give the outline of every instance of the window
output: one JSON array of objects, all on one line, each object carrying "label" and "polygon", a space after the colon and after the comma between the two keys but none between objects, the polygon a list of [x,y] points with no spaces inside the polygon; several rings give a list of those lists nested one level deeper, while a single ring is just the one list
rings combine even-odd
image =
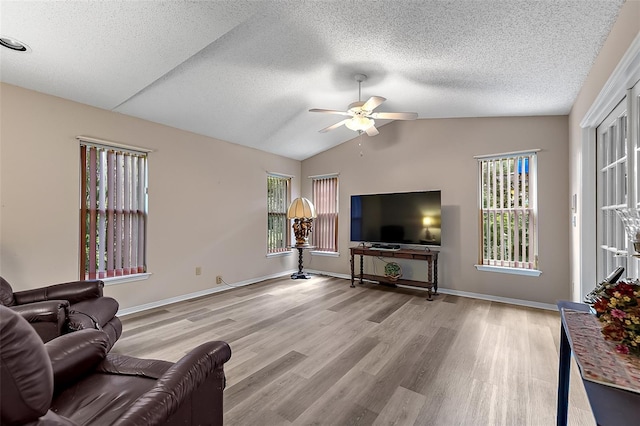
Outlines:
[{"label": "window", "polygon": [[267,253],[269,254],[285,252],[289,251],[288,246],[290,242],[290,231],[289,222],[287,219],[287,210],[290,203],[290,184],[291,178],[277,175],[267,175]]},{"label": "window", "polygon": [[629,251],[633,252],[622,222],[615,212],[616,208],[640,207],[640,197],[638,192],[640,185],[640,173],[637,168],[640,163],[640,137],[630,132],[630,128],[640,122],[640,81],[628,92],[626,97],[617,105],[596,129],[597,193],[598,216],[597,221],[597,243],[598,247],[597,274],[601,280],[618,266],[625,266],[625,276],[636,276],[640,270],[639,261],[628,257]]},{"label": "window", "polygon": [[622,222],[615,213],[615,209],[619,207],[626,207],[628,197],[626,181],[627,169],[627,118],[626,103],[622,102],[597,129],[597,151],[598,171],[597,184],[598,222],[599,268],[600,272],[611,271],[619,266],[626,266],[626,258],[620,255],[626,248],[626,236]]},{"label": "window", "polygon": [[80,143],[81,191],[80,238],[80,279],[98,279],[146,273],[147,175],[147,151],[99,144],[79,138]]},{"label": "window", "polygon": [[[537,186],[536,182],[537,160],[536,151],[523,152],[479,157],[480,188],[481,250],[478,269],[517,273],[528,270],[532,272],[538,269],[537,236]],[[535,272],[530,275],[538,275],[539,271]]]},{"label": "window", "polygon": [[314,245],[317,251],[332,252],[337,252],[338,220],[338,178],[335,174],[331,176],[312,177],[312,185],[313,201],[316,209],[317,217],[314,222],[315,222],[312,236]]}]

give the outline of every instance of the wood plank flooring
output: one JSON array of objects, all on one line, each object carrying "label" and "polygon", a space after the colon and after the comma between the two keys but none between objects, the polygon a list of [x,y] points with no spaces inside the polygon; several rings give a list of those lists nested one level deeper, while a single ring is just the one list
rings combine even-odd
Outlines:
[{"label": "wood plank flooring", "polygon": [[[276,279],[129,316],[123,317],[124,333],[112,351],[138,357],[176,361],[192,348],[207,340],[224,340],[230,344],[233,354],[226,366],[225,425],[555,425],[560,316],[555,312],[441,294],[432,302],[426,301],[426,293],[418,290],[396,289],[370,284],[350,288],[348,280],[319,276],[308,280]],[[569,424],[584,426],[596,425],[574,364],[572,368],[569,415]]]}]

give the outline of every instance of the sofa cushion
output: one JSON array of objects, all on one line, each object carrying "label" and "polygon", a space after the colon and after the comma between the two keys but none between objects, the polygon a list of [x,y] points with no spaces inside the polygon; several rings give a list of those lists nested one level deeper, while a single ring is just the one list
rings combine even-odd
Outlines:
[{"label": "sofa cushion", "polygon": [[156,379],[135,376],[112,374],[98,374],[91,375],[57,395],[51,406],[51,410],[76,424],[86,426],[97,425],[101,426],[114,424],[124,411],[155,385]]},{"label": "sofa cushion", "polygon": [[71,305],[69,309],[69,319],[68,328],[72,331],[89,328],[101,328],[108,322],[113,319],[117,312],[119,307],[118,301],[110,297],[100,297],[100,298],[85,300]]},{"label": "sofa cushion", "polygon": [[15,303],[15,301],[12,287],[4,278],[0,277],[0,304],[7,306],[13,306]]},{"label": "sofa cushion", "polygon": [[4,425],[23,424],[38,418],[47,412],[51,402],[53,387],[53,374],[51,365],[48,355],[40,338],[28,322],[13,310],[0,305],[0,389],[2,389],[2,404],[0,404],[0,423]]}]

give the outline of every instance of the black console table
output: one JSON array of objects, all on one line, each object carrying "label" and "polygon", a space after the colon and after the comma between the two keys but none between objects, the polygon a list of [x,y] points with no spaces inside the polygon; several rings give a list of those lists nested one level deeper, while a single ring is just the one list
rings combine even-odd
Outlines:
[{"label": "black console table", "polygon": [[[354,269],[354,255],[360,255],[360,262],[359,283],[362,284],[364,279],[395,285],[396,284],[425,288],[428,290],[428,301],[433,300],[431,295],[438,295],[438,284],[437,280],[438,274],[438,251],[414,249],[382,250],[374,248],[360,247],[350,247],[351,283],[351,288],[355,287],[354,282],[356,277]],[[386,258],[406,259],[424,261],[428,263],[427,281],[421,281],[404,279],[400,278],[393,281],[384,276],[368,274],[364,274],[363,267],[363,256],[370,256]]]},{"label": "black console table", "polygon": [[631,355],[616,354],[613,342],[605,341],[601,333],[601,324],[586,304],[563,301],[557,304],[562,318],[559,363],[557,426],[566,426],[567,422],[571,356],[572,352],[580,370],[584,386],[597,424],[601,426],[625,426],[638,425],[640,421],[640,360]]}]

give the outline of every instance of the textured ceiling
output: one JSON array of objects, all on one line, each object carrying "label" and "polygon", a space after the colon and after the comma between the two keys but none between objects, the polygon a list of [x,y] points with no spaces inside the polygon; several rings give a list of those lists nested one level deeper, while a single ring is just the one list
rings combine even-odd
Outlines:
[{"label": "textured ceiling", "polygon": [[414,111],[422,118],[567,114],[625,0],[455,1],[316,1],[288,0],[266,1],[0,1],[0,36],[16,38],[31,47],[27,54],[0,49],[0,81],[300,160],[352,139],[356,134],[343,126],[326,134],[317,131],[340,120],[341,116],[307,112],[311,108],[344,109],[359,97],[353,74],[364,73],[370,77],[362,86],[362,99],[377,95],[389,99],[375,111]]}]

